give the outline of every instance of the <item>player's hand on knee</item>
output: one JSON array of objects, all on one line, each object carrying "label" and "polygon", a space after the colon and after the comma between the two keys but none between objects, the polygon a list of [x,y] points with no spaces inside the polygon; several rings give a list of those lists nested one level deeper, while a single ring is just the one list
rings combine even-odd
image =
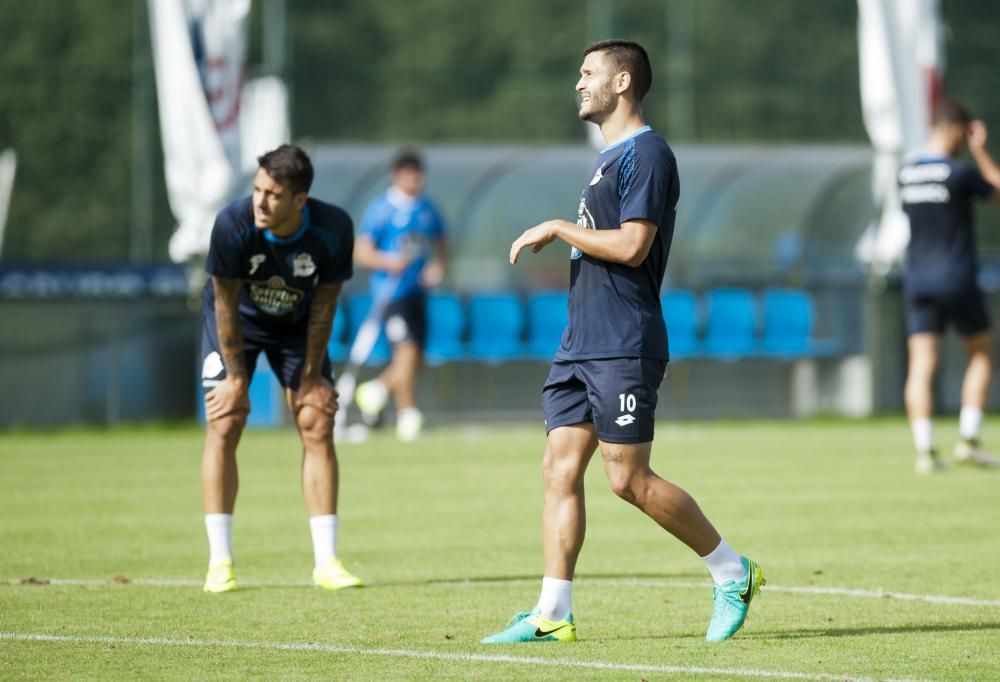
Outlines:
[{"label": "player's hand on knee", "polygon": [[239,413],[246,414],[250,411],[248,388],[245,381],[234,378],[227,377],[206,394],[205,401],[206,418],[211,421],[233,414]]},{"label": "player's hand on knee", "polygon": [[339,410],[339,395],[332,383],[324,377],[305,377],[300,380],[299,388],[294,392],[292,404],[293,411],[296,415],[303,407],[310,406],[332,416]]}]

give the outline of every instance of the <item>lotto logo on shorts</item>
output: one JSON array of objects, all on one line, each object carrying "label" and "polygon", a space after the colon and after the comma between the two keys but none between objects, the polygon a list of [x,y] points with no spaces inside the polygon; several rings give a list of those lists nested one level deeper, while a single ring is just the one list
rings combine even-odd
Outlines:
[{"label": "lotto logo on shorts", "polygon": [[633,414],[637,406],[637,401],[634,394],[623,394],[619,394],[620,406],[620,411],[627,412],[616,419],[615,423],[621,427],[625,427],[634,423],[636,419]]}]

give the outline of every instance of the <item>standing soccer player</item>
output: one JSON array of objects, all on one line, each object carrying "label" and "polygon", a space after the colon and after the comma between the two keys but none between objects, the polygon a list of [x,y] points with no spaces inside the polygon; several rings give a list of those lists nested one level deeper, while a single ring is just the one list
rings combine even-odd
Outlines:
[{"label": "standing soccer player", "polygon": [[[930,138],[925,152],[900,170],[901,202],[911,224],[905,276],[909,364],[904,398],[917,452],[915,471],[925,475],[945,466],[935,451],[931,417],[933,412],[932,385],[940,354],[940,338],[950,321],[961,336],[968,360],[961,393],[960,438],[953,451],[954,461],[989,468],[1000,466],[1000,462],[983,451],[978,440],[991,374],[991,337],[984,299],[977,282],[978,267],[973,220],[972,200],[979,197],[1000,204],[1000,169],[986,150],[987,130],[981,121],[973,121],[966,107],[946,99],[935,108]],[[966,143],[979,169],[955,159]]]},{"label": "standing soccer player", "polygon": [[357,386],[356,400],[365,421],[370,424],[377,423],[391,393],[395,401],[397,413],[396,431],[399,440],[410,441],[419,438],[423,425],[423,417],[416,404],[416,380],[422,365],[427,326],[426,289],[438,285],[444,276],[447,251],[444,223],[437,208],[424,192],[424,162],[416,152],[404,150],[393,160],[390,186],[387,191],[375,198],[365,212],[355,250],[355,261],[372,271],[371,286],[373,300],[384,298],[387,304],[382,314],[386,335],[392,347],[392,361],[377,378]]},{"label": "standing soccer player", "polygon": [[571,610],[572,579],[585,534],[584,474],[594,452],[599,448],[612,489],[701,556],[715,581],[713,611],[706,635],[709,641],[727,640],[743,625],[749,604],[765,581],[757,564],[731,550],[688,493],[657,475],[649,468],[658,390],[668,363],[668,347],[659,296],[673,234],[679,183],[675,158],[667,143],[645,123],[640,103],[652,83],[651,67],[645,49],[633,42],[610,39],[587,46],[576,89],[580,97],[579,118],[598,124],[607,146],[600,154],[579,205],[577,224],[552,219],[525,231],[510,247],[512,265],[524,247],[536,253],[558,238],[572,246],[569,322],[542,392],[548,436],[542,464],[544,489],[543,526],[544,574],[539,600],[533,610],[515,615],[505,630],[483,640],[484,644],[535,641],[576,641],[576,632]]},{"label": "standing soccer player", "polygon": [[205,521],[210,547],[209,569],[204,587],[205,592],[227,592],[236,588],[231,532],[238,481],[236,451],[250,408],[248,386],[259,354],[263,351],[283,386],[303,444],[302,485],[311,527],[315,558],[313,581],[322,588],[335,589],[362,585],[360,579],[346,571],[336,556],[338,467],[331,433],[338,404],[326,350],[338,297],[344,281],[352,276],[353,225],[343,209],[308,197],[314,171],[306,153],[296,146],[284,145],[260,157],[252,195],[233,202],[218,214],[212,233],[206,268],[210,276],[203,293],[202,378],[208,419],[201,474]]}]

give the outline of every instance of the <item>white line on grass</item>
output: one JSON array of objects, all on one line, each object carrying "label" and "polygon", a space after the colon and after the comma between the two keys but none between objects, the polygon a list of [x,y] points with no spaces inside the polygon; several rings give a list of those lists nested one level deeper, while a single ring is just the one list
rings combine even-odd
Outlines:
[{"label": "white line on grass", "polygon": [[502,654],[477,654],[399,649],[365,648],[341,645],[312,643],[281,643],[253,641],[115,637],[58,635],[31,633],[0,632],[0,640],[102,644],[236,648],[288,651],[299,651],[438,660],[445,661],[494,663],[529,666],[550,666],[619,671],[670,673],[688,675],[725,675],[742,677],[860,682],[867,682],[873,678],[823,673],[810,673],[740,668],[717,668],[655,664],[637,664],[506,655]]},{"label": "white line on grass", "polygon": [[[958,596],[904,593],[880,589],[876,590],[834,587],[773,585],[769,583],[762,589],[766,592],[837,596],[912,601],[937,604],[1000,608],[1000,601]],[[117,584],[158,587],[201,587],[202,581],[186,579],[175,579],[143,578],[120,580],[112,579],[54,579],[45,579],[41,584],[77,586],[96,586]],[[589,578],[579,577],[577,582],[585,584],[675,588],[673,589],[707,589],[712,586],[706,582],[636,578]],[[406,583],[406,588],[419,585],[473,587],[483,585],[512,584],[532,584],[538,581],[533,578],[493,579],[478,579],[430,580],[423,583],[416,582]],[[310,581],[241,581],[240,584],[249,587],[296,587],[313,586]],[[0,584],[12,585],[21,584],[21,580],[0,580]],[[388,587],[394,584],[390,582],[382,586]],[[380,587],[375,582],[371,587]]]}]

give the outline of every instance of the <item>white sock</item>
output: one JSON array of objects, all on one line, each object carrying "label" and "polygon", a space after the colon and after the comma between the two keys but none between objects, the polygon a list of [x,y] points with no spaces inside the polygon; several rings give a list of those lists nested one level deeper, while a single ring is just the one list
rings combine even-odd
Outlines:
[{"label": "white sock", "polygon": [[723,539],[720,543],[709,555],[702,557],[716,584],[721,584],[731,580],[740,581],[746,576],[745,568],[740,557]]},{"label": "white sock", "polygon": [[205,524],[207,532],[210,550],[210,567],[224,560],[232,561],[233,556],[232,549],[232,532],[233,514],[205,514]]},{"label": "white sock", "polygon": [[931,419],[927,418],[918,418],[911,421],[911,428],[913,436],[914,444],[918,452],[925,453],[933,450],[933,425]]},{"label": "white sock", "polygon": [[406,407],[408,408],[403,408],[398,411],[397,420],[399,421],[403,421],[422,418],[422,412],[416,407]]},{"label": "white sock", "polygon": [[982,410],[976,407],[970,406],[962,406],[960,413],[960,437],[965,440],[973,440],[978,438],[983,418]]},{"label": "white sock", "polygon": [[320,568],[326,564],[329,559],[336,556],[337,515],[333,514],[310,517],[309,521],[314,551],[315,567]]},{"label": "white sock", "polygon": [[572,581],[553,578],[543,577],[541,593],[536,607],[541,617],[548,620],[557,621],[565,619],[571,613],[572,587]]}]

